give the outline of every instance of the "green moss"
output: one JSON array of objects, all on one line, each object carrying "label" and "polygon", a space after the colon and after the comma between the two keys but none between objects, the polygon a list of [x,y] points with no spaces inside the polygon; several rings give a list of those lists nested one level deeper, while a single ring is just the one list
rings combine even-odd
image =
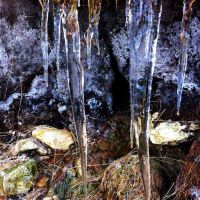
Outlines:
[{"label": "green moss", "polygon": [[24,162],[3,171],[2,170],[2,175],[0,179],[0,192],[2,189],[2,193],[4,193],[4,195],[9,196],[14,195],[27,193],[31,188],[34,184],[35,176],[37,172],[37,168],[36,163],[34,160],[30,160],[25,162]]}]

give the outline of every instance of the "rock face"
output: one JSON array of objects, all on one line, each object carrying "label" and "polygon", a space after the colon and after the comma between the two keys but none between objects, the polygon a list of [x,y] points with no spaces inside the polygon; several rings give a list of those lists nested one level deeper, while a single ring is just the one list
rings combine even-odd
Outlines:
[{"label": "rock face", "polygon": [[[56,82],[56,67],[54,64],[56,57],[56,39],[49,38],[50,43],[49,48],[49,63],[51,72],[49,74],[49,89],[45,86],[42,67],[43,63],[40,42],[40,23],[41,7],[36,4],[35,1],[30,1],[25,2],[21,1],[5,2],[0,2],[0,14],[2,17],[0,20],[0,34],[1,38],[0,43],[0,66],[1,70],[0,79],[0,113],[6,113],[6,115],[0,117],[0,123],[4,124],[5,128],[10,128],[15,126],[17,122],[14,122],[13,116],[18,110],[19,103],[21,99],[21,112],[19,118],[24,123],[30,124],[33,116],[41,116],[42,119],[49,119],[54,117],[58,119],[54,113],[54,116],[48,115],[50,111],[59,115],[59,106],[67,106],[67,110],[70,110],[70,106],[68,106],[69,97],[67,91],[67,79],[64,48],[61,48],[61,72],[59,76],[59,83]],[[95,47],[93,50],[92,63],[92,69],[87,69],[86,56],[86,49],[82,47],[82,58],[85,69],[85,87],[86,105],[92,113],[103,110],[112,110],[112,99],[111,90],[113,79],[113,73],[110,62],[110,55],[108,54],[108,50],[103,41],[101,42],[101,56],[97,55]],[[12,23],[5,17],[13,13]],[[10,5],[15,5],[16,7],[12,9]],[[81,38],[84,44],[84,37]],[[26,17],[32,14],[34,14],[30,17]],[[104,77],[104,81],[102,81],[102,77]],[[22,86],[20,90],[19,84]],[[44,113],[47,109],[48,113]],[[37,16],[34,15],[36,11]],[[85,24],[84,20],[82,23]]]},{"label": "rock face", "polygon": [[71,144],[73,144],[75,141],[74,137],[72,133],[66,130],[62,130],[47,126],[43,125],[44,126],[39,126],[35,128],[32,132],[32,136],[37,139],[39,140],[53,149],[62,150],[68,150]]},{"label": "rock face", "polygon": [[[4,129],[9,129],[17,126],[19,120],[24,124],[38,124],[38,117],[44,121],[44,124],[49,121],[62,121],[59,108],[65,106],[64,114],[70,110],[66,85],[65,54],[64,49],[61,50],[61,73],[59,78],[61,87],[58,89],[56,81],[56,68],[55,64],[56,52],[56,38],[53,39],[53,33],[50,34],[49,57],[50,72],[49,73],[49,88],[45,88],[42,64],[43,64],[40,43],[40,23],[41,8],[38,2],[30,0],[24,1],[9,1],[0,2],[0,14],[1,18],[0,23],[0,66],[1,70],[0,79],[0,114],[0,123]],[[103,114],[110,114],[113,110],[115,98],[113,88],[117,85],[117,92],[122,88],[121,90],[128,90],[129,52],[127,30],[125,26],[125,1],[118,1],[118,11],[115,7],[115,1],[111,0],[111,3],[103,3],[99,28],[100,30],[100,36],[101,56],[97,55],[96,47],[92,47],[92,66],[89,70],[86,61],[86,53],[84,37],[82,33],[82,59],[85,71],[85,91],[86,109],[91,117],[98,114],[99,118]],[[158,80],[155,86],[154,93],[162,98],[164,105],[171,100],[176,101],[175,95],[171,95],[175,90],[178,65],[178,59],[180,52],[180,29],[182,13],[182,5],[171,0],[163,2],[163,14],[161,22],[161,27],[157,53],[157,62],[155,72],[155,77]],[[199,57],[200,31],[200,24],[198,11],[199,3],[197,2],[194,7],[191,25],[191,38],[189,52],[188,72],[186,78],[185,88],[192,93],[199,93],[199,81],[200,77],[199,68],[200,62]],[[85,32],[88,25],[87,20],[87,9],[84,8],[80,10],[80,18],[81,32]],[[126,79],[121,78],[127,83],[121,87],[121,82],[117,79],[123,75]],[[170,91],[166,90],[166,84],[170,86]],[[14,118],[18,114],[18,121]],[[120,95],[118,99],[122,99]],[[56,33],[56,26],[54,30]]]},{"label": "rock face", "polygon": [[2,170],[0,170],[0,195],[5,196],[9,196],[13,195],[24,194],[28,192],[34,185],[35,180],[37,172],[37,168],[36,163],[34,160],[30,160],[26,161],[16,165],[17,166],[10,166],[9,168]]}]

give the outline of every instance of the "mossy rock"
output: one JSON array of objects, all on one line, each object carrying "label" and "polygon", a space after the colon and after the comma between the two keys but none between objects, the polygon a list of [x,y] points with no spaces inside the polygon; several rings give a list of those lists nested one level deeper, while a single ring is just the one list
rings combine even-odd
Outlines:
[{"label": "mossy rock", "polygon": [[[125,200],[123,199],[130,200],[145,200],[145,191],[143,186],[143,182],[141,176],[138,156],[136,155],[129,154],[117,160],[110,164],[104,172],[99,189],[99,194],[98,199],[114,199]],[[155,164],[151,162],[151,196],[151,200],[157,200],[161,199],[160,194],[160,192],[162,188],[163,181],[158,168]]]},{"label": "mossy rock", "polygon": [[36,162],[33,160],[29,160],[22,163],[16,165],[4,170],[0,171],[0,195],[5,196],[10,196],[14,195],[23,194],[27,193],[34,185],[35,179],[37,173],[37,169]]}]

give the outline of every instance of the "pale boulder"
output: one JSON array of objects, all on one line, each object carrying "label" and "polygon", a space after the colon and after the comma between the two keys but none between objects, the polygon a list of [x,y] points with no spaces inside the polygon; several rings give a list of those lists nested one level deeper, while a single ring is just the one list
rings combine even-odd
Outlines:
[{"label": "pale boulder", "polygon": [[56,128],[43,125],[33,128],[35,129],[32,132],[32,136],[37,139],[41,141],[43,143],[47,145],[53,149],[60,150],[67,150],[71,147],[69,146],[75,142],[75,139],[72,133],[64,129],[62,130]]}]

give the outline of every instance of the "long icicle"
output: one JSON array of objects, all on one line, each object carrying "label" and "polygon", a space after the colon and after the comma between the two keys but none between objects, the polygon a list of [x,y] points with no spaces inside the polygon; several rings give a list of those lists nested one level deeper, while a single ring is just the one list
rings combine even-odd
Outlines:
[{"label": "long icicle", "polygon": [[130,6],[131,0],[126,0],[125,14],[126,19],[125,22],[125,26],[127,26],[128,28],[129,24],[129,23],[131,19],[130,20],[131,15],[130,11],[131,12]]},{"label": "long icicle", "polygon": [[189,33],[190,19],[190,15],[192,8],[192,6],[195,1],[196,0],[184,0],[183,12],[182,23],[181,43],[181,53],[179,63],[179,72],[178,79],[177,98],[177,115],[181,114],[180,113],[180,109],[182,98],[182,94],[185,77],[186,72],[187,68],[188,52]]},{"label": "long icicle", "polygon": [[57,84],[59,90],[60,87],[60,80],[59,82],[60,74],[60,53],[61,37],[61,30],[62,26],[63,12],[61,13],[60,14],[59,22],[58,27],[58,36],[57,43],[56,54],[56,58],[57,74]]},{"label": "long icicle", "polygon": [[48,59],[49,61],[48,56],[48,28],[49,12],[49,0],[45,0],[44,3],[42,11],[42,15],[41,30],[41,45],[43,60],[44,75],[46,84],[47,88],[48,86]]},{"label": "long icicle", "polygon": [[98,55],[100,55],[100,51],[99,36],[99,28],[100,14],[102,2],[102,0],[94,0],[96,1],[92,4],[94,5],[92,14],[91,23],[94,36],[96,46],[97,46],[98,51]]},{"label": "long icicle", "polygon": [[68,68],[68,58],[69,60],[68,56],[69,58],[68,54],[69,52],[68,45],[67,30],[67,11],[65,11],[64,7],[62,10],[63,15],[62,13],[62,21],[63,33],[64,37],[65,47],[66,61],[67,71],[69,71]]},{"label": "long icicle", "polygon": [[93,33],[92,29],[91,24],[90,24],[86,32],[86,43],[87,57],[87,62],[89,70],[91,68],[92,58],[91,52],[92,46],[92,41],[94,33]]},{"label": "long icicle", "polygon": [[85,200],[87,199],[87,145],[86,122],[85,110],[84,95],[84,71],[83,66],[81,62],[81,54],[80,31],[78,18],[77,1],[73,0],[71,0],[69,7],[70,6],[71,6],[70,10],[67,16],[68,23],[69,43],[70,47],[68,52],[70,65],[70,81],[72,98],[73,116],[75,124],[75,129],[78,140],[80,150],[81,162],[81,167],[83,176],[84,192],[84,196]]},{"label": "long icicle", "polygon": [[[149,139],[150,111],[150,104],[152,89],[153,76],[156,62],[156,54],[157,44],[159,33],[160,27],[160,23],[162,8],[162,0],[153,0],[155,1],[151,1],[152,11],[152,16],[153,16],[149,43],[148,68],[150,68],[146,71],[148,72],[147,77],[148,77],[146,93],[146,98],[144,122],[144,137],[141,137],[140,146],[144,147],[139,152],[142,174],[143,174],[143,178],[144,186],[146,182],[145,190],[146,194],[146,198],[150,200],[151,196],[151,188],[150,165],[149,144]],[[144,155],[145,152],[146,158]]]},{"label": "long icicle", "polygon": [[129,28],[130,52],[130,98],[131,120],[130,132],[131,138],[131,145],[133,145],[133,136],[135,136],[138,149],[141,170],[145,192],[146,198],[148,200],[150,200],[151,193],[150,182],[150,169],[149,146],[149,130],[150,100],[152,87],[153,73],[154,72],[156,49],[158,36],[160,23],[161,7],[161,0],[145,0],[139,1],[135,0],[127,1],[127,6],[126,10]]},{"label": "long icicle", "polygon": [[91,63],[90,57],[91,59],[91,53],[90,55],[92,45],[91,45],[93,37],[94,37],[95,44],[97,47],[98,51],[98,55],[100,55],[100,51],[99,36],[99,25],[100,15],[102,0],[88,0],[88,4],[89,22],[89,26],[86,32],[86,42],[87,46],[88,64],[89,68],[91,67]]}]

